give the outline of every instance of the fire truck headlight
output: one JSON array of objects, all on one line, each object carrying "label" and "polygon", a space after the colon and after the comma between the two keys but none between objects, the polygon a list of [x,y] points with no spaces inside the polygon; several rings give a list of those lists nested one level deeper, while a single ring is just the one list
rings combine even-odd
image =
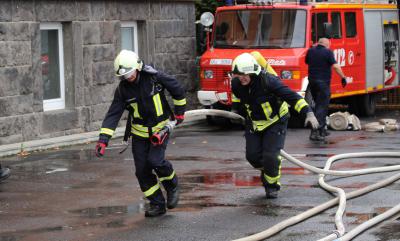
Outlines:
[{"label": "fire truck headlight", "polygon": [[300,71],[293,71],[287,70],[283,70],[281,73],[281,78],[284,79],[300,79]]},{"label": "fire truck headlight", "polygon": [[211,70],[205,70],[204,73],[204,78],[208,79],[212,79],[213,77],[213,71]]},{"label": "fire truck headlight", "polygon": [[283,70],[281,73],[281,78],[284,79],[292,79],[292,71],[287,70]]}]

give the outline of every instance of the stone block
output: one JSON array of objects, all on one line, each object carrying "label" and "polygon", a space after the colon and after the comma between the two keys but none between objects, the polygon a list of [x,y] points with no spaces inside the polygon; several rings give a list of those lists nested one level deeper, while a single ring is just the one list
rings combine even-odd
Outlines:
[{"label": "stone block", "polygon": [[82,24],[82,35],[83,43],[84,45],[95,44],[99,44],[101,43],[100,38],[101,31],[100,30],[100,26],[99,22],[85,22],[83,23]]},{"label": "stone block", "polygon": [[34,6],[34,1],[16,0],[13,1],[12,10],[12,20],[13,22],[24,21],[34,21],[35,19]]},{"label": "stone block", "polygon": [[115,1],[106,1],[105,4],[105,9],[108,11],[105,11],[105,19],[108,20],[118,20],[117,2]]},{"label": "stone block", "polygon": [[40,22],[56,22],[71,21],[75,20],[76,8],[75,1],[65,0],[54,1],[52,0],[42,0],[40,1],[36,1],[35,6],[36,20]]},{"label": "stone block", "polygon": [[12,6],[11,1],[0,1],[0,22],[2,22],[11,21],[12,17]]},{"label": "stone block", "polygon": [[109,103],[112,101],[116,87],[118,83],[114,84],[102,85],[95,85],[89,88],[90,104],[90,105],[94,105],[104,103]]},{"label": "stone block", "polygon": [[10,24],[6,22],[0,22],[0,41],[8,41],[9,38],[8,35],[10,32]]},{"label": "stone block", "polygon": [[146,2],[142,3],[138,1],[118,1],[117,4],[117,12],[119,12],[119,19],[122,21],[128,21],[145,20],[150,19],[150,5]]},{"label": "stone block", "polygon": [[91,5],[89,1],[76,1],[76,11],[77,9],[76,16],[76,21],[89,21],[90,19],[90,5]]},{"label": "stone block", "polygon": [[80,127],[85,131],[89,131],[90,124],[92,120],[90,112],[90,107],[81,107],[77,108],[79,120]]},{"label": "stone block", "polygon": [[115,28],[117,24],[118,24],[120,28],[119,22],[115,21],[106,21],[101,23],[101,42],[104,44],[113,44],[113,43],[117,37],[116,35],[115,37]]},{"label": "stone block", "polygon": [[84,47],[85,50],[85,54],[87,54],[89,55],[85,57],[87,57],[89,61],[93,62],[110,61],[114,61],[115,55],[115,50],[113,45],[98,45],[94,46],[88,46]]},{"label": "stone block", "polygon": [[13,135],[20,135],[23,127],[23,118],[20,116],[14,116],[12,117],[0,117],[0,137],[5,137]]},{"label": "stone block", "polygon": [[23,66],[25,67],[18,67],[18,73],[15,77],[19,84],[19,90],[20,90],[19,94],[22,95],[26,95],[33,94],[34,80],[34,79],[31,72],[31,67],[27,66]]},{"label": "stone block", "polygon": [[78,128],[79,126],[79,118],[78,111],[76,110],[59,110],[55,111],[43,112],[41,127],[41,133],[51,133],[59,131],[64,131],[70,129]]},{"label": "stone block", "polygon": [[0,67],[6,66],[8,61],[10,61],[6,58],[8,58],[8,54],[9,50],[8,43],[6,42],[0,42]]},{"label": "stone block", "polygon": [[29,41],[19,41],[17,42],[8,42],[8,48],[7,59],[8,63],[6,63],[10,66],[27,65],[31,65],[32,56],[31,55],[31,42]]},{"label": "stone block", "polygon": [[29,28],[30,24],[26,22],[17,22],[10,25],[10,36],[9,40],[16,41],[30,41],[31,39],[31,33]]},{"label": "stone block", "polygon": [[105,11],[106,13],[105,5],[104,1],[91,1],[91,5],[90,3],[91,9],[91,16],[90,20],[93,21],[103,21],[105,18]]},{"label": "stone block", "polygon": [[188,25],[187,21],[177,20],[172,20],[170,21],[155,21],[154,25],[155,27],[155,37],[158,38],[163,38],[180,37],[184,37],[189,36],[189,32],[187,26]]},{"label": "stone block", "polygon": [[0,98],[0,117],[10,116],[24,114],[33,112],[32,106],[33,100],[33,95],[22,95],[20,96],[16,96],[6,97]]},{"label": "stone block", "polygon": [[2,97],[18,95],[19,91],[19,83],[17,79],[15,77],[17,76],[18,72],[17,68],[12,67],[12,68],[3,67],[1,68],[0,69],[0,87],[1,85],[0,92],[0,97]]},{"label": "stone block", "polygon": [[36,139],[40,136],[40,130],[39,125],[40,127],[42,113],[32,113],[34,114],[23,115],[22,118],[22,122],[23,124],[22,129],[22,133],[23,139],[24,141]]},{"label": "stone block", "polygon": [[100,104],[91,106],[91,117],[92,121],[102,121],[105,117],[108,110],[111,104],[109,103],[104,103]]},{"label": "stone block", "polygon": [[93,63],[92,67],[93,73],[93,84],[110,84],[115,82],[114,72],[113,67],[113,61],[105,61],[103,62],[99,62]]}]

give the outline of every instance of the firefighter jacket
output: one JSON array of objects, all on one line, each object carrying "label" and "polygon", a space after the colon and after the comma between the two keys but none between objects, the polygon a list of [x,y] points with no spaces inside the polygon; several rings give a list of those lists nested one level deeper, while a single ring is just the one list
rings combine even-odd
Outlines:
[{"label": "firefighter jacket", "polygon": [[131,119],[131,134],[141,137],[147,138],[164,127],[172,113],[164,93],[165,88],[171,94],[174,106],[174,111],[176,115],[183,115],[185,111],[186,101],[185,96],[185,92],[183,88],[176,79],[163,73],[159,72],[150,66],[146,66],[139,72],[136,80],[132,83],[125,81],[121,81],[115,91],[113,100],[111,105],[102,124],[100,132],[100,140],[107,142],[112,136],[125,109],[128,110],[129,114],[128,120]]},{"label": "firefighter jacket", "polygon": [[251,80],[249,85],[243,86],[240,82],[239,78],[233,78],[231,84],[233,94],[232,99],[233,104],[232,108],[237,108],[239,104],[243,105],[247,115],[247,119],[251,121],[253,131],[262,131],[271,125],[284,118],[289,118],[289,105],[294,108],[294,110],[303,115],[304,115],[311,110],[305,100],[298,94],[282,83],[279,78],[263,71],[258,75],[250,74]]}]

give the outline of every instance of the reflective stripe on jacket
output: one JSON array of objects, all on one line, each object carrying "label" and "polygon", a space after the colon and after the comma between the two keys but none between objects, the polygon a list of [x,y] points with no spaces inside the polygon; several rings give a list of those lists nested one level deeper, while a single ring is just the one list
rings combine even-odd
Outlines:
[{"label": "reflective stripe on jacket", "polygon": [[304,114],[311,111],[306,101],[298,94],[282,83],[279,78],[264,71],[257,75],[251,75],[251,82],[246,86],[241,85],[239,78],[233,78],[231,83],[233,95],[235,98],[231,100],[235,103],[239,102],[244,105],[248,117],[252,122],[254,132],[255,131],[261,131],[276,122],[281,118],[287,118],[289,111],[288,107],[291,106],[299,113]]},{"label": "reflective stripe on jacket", "polygon": [[114,94],[114,98],[103,122],[100,132],[100,136],[111,138],[124,111],[128,109],[131,116],[132,121],[131,133],[138,136],[146,138],[151,134],[164,127],[172,113],[168,105],[164,92],[166,90],[171,94],[174,106],[174,112],[178,115],[183,115],[185,111],[186,102],[184,89],[176,79],[160,72],[158,72],[149,66],[145,66],[143,70],[138,73],[138,76],[134,83],[129,83],[125,81],[121,81]]}]

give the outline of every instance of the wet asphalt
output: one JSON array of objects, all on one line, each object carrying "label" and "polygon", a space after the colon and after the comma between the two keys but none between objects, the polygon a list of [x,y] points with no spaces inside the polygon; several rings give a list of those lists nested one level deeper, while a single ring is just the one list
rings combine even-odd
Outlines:
[{"label": "wet asphalt", "polygon": [[[129,150],[119,154],[122,147],[120,138],[113,140],[104,158],[97,158],[93,151],[95,143],[5,157],[1,159],[2,165],[11,167],[12,176],[0,184],[0,241],[40,241],[44,240],[65,241],[69,240],[83,241],[90,240],[105,241],[144,240],[148,241],[203,240],[215,241],[236,239],[262,231],[284,220],[334,198],[318,186],[318,176],[285,160],[282,165],[282,189],[277,200],[264,199],[264,191],[260,184],[259,171],[253,169],[246,161],[244,151],[245,143],[242,127],[228,125],[210,126],[204,121],[193,126],[177,129],[170,140],[166,158],[172,162],[179,177],[181,188],[181,200],[177,208],[158,218],[144,218],[144,209],[146,204],[135,176],[132,155]],[[359,131],[333,131],[324,144],[308,141],[309,129],[289,129],[284,151],[309,164],[323,168],[326,160],[332,155],[351,152],[398,151],[400,144],[400,131],[384,133]],[[348,201],[344,221],[346,230],[350,230],[365,221],[400,203],[400,180],[391,185],[358,198]],[[267,239],[273,241],[313,241],[329,235],[335,228],[334,219],[336,208],[331,208],[303,222],[288,228]],[[400,240],[400,213],[353,239],[360,241],[391,241]],[[367,186],[388,177],[395,173],[382,173],[347,178],[327,177],[328,183],[344,188],[348,192]],[[400,160],[392,158],[362,158],[339,161],[333,165],[333,169],[348,170],[400,164]],[[361,119],[363,124],[383,117],[400,119],[399,112],[385,112],[373,118]]]}]

